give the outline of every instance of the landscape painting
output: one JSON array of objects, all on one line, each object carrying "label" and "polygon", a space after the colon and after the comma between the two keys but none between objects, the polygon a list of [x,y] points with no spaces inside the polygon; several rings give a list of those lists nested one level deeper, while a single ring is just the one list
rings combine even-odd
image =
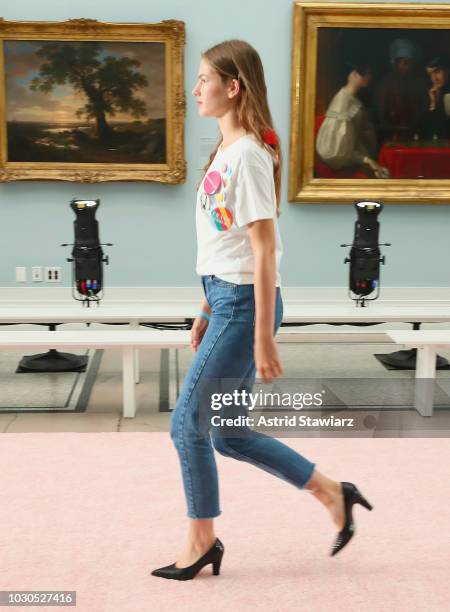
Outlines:
[{"label": "landscape painting", "polygon": [[10,21],[0,18],[0,182],[31,180],[56,180],[89,183],[108,181],[150,181],[173,184],[183,183],[186,179],[184,132],[186,105],[184,78],[185,22],[169,19],[156,23],[107,23],[92,19],[78,18],[64,21]]},{"label": "landscape painting", "polygon": [[165,44],[156,42],[127,43],[91,41],[50,41],[12,40],[4,42],[6,116],[8,161],[13,162],[130,163],[166,163],[166,143]]}]

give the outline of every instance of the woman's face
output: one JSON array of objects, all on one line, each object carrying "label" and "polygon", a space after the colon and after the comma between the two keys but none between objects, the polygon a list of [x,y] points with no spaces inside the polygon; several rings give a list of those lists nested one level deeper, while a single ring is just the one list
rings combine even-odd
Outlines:
[{"label": "woman's face", "polygon": [[234,79],[230,79],[229,85],[223,83],[218,73],[206,60],[202,59],[200,63],[198,80],[192,92],[194,96],[196,96],[199,115],[207,117],[220,117],[224,114],[231,108],[233,101],[239,90],[238,80]]}]

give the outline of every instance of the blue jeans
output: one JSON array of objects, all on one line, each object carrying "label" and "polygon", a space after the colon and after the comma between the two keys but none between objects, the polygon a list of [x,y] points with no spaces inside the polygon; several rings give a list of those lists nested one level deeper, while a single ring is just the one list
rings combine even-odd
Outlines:
[{"label": "blue jeans", "polygon": [[[254,284],[237,285],[221,279],[215,275],[201,276],[205,295],[212,311],[208,326],[185,378],[174,410],[171,415],[170,431],[171,437],[179,455],[184,489],[187,502],[187,516],[194,519],[213,518],[220,515],[218,479],[213,447],[222,455],[250,463],[301,489],[307,484],[314,470],[314,464],[277,439],[248,428],[244,436],[236,437],[223,437],[220,433],[220,428],[212,428],[206,437],[199,429],[199,386],[202,379],[236,379],[240,381],[239,389],[245,388],[250,393],[257,373],[254,358],[255,305]],[[283,305],[280,288],[276,287],[274,336],[280,327],[283,316]],[[238,409],[243,415],[248,414],[244,406]]]}]

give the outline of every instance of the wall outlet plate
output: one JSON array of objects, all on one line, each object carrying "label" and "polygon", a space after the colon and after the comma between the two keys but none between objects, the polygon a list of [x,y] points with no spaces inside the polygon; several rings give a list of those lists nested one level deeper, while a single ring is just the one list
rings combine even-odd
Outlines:
[{"label": "wall outlet plate", "polygon": [[40,266],[32,266],[31,270],[32,272],[32,282],[42,282],[43,279],[42,274],[42,267]]},{"label": "wall outlet plate", "polygon": [[16,282],[26,282],[27,280],[27,276],[26,267],[16,267]]},{"label": "wall outlet plate", "polygon": [[62,278],[62,271],[61,267],[46,267],[45,270],[45,281],[48,282],[61,282]]}]

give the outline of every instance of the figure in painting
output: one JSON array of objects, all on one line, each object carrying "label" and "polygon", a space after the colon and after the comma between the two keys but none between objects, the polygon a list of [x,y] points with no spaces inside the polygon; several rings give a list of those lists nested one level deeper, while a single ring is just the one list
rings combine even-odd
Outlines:
[{"label": "figure in painting", "polygon": [[342,75],[344,84],[333,98],[325,114],[325,119],[321,125],[317,135],[316,150],[322,161],[335,170],[361,167],[370,178],[389,178],[388,170],[377,163],[378,144],[374,128],[369,116],[368,110],[358,96],[358,92],[369,84],[372,74],[370,65],[363,61],[344,62]]},{"label": "figure in painting", "polygon": [[426,66],[426,71],[430,79],[431,83],[427,91],[427,95],[426,104],[422,115],[421,130],[420,130],[422,138],[443,139],[450,139],[450,62],[449,58],[442,56],[434,56],[427,61]]},{"label": "figure in painting", "polygon": [[375,96],[381,139],[413,138],[418,130],[424,97],[424,79],[416,74],[418,52],[414,44],[408,39],[399,38],[392,41],[389,50],[389,57],[392,70],[381,80],[376,89]]}]

